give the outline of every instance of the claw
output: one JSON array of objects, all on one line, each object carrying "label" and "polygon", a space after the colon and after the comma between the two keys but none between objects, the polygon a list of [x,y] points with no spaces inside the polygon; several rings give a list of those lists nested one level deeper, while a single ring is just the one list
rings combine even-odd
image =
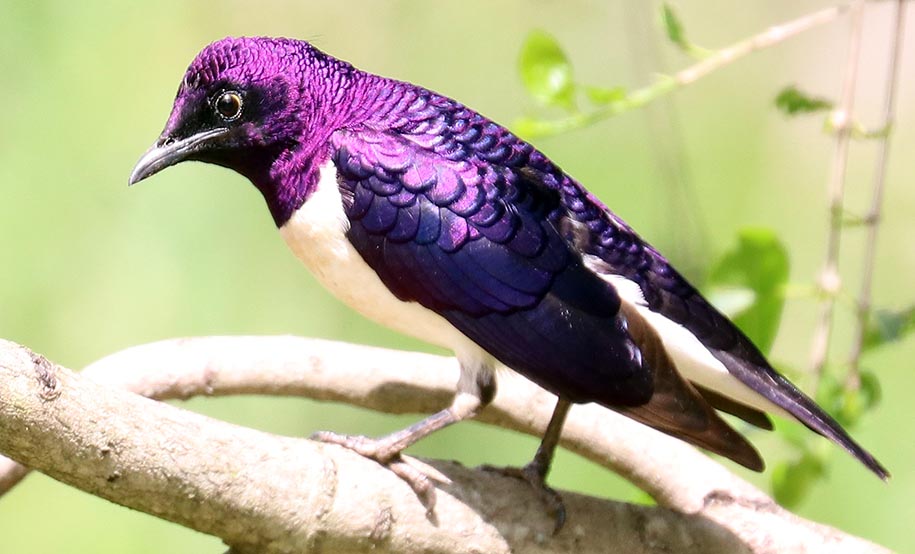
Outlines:
[{"label": "claw", "polygon": [[436,503],[436,489],[429,477],[413,466],[399,458],[385,465],[387,467],[410,486],[426,510],[426,517],[432,519],[434,516],[434,510]]},{"label": "claw", "polygon": [[566,518],[566,511],[564,503],[560,494],[545,483],[545,473],[539,463],[535,460],[521,468],[515,467],[498,467],[486,465],[480,467],[484,470],[499,473],[506,476],[522,480],[529,484],[544,506],[547,512],[554,522],[553,536],[558,534],[565,524]]},{"label": "claw", "polygon": [[566,510],[561,495],[553,489],[546,485],[546,477],[549,472],[555,449],[558,444],[561,430],[567,414],[571,406],[571,402],[563,397],[559,397],[541,443],[532,461],[522,468],[509,467],[501,468],[490,466],[483,466],[484,470],[493,471],[525,481],[532,487],[554,521],[553,535],[557,535],[564,525],[566,520]]}]

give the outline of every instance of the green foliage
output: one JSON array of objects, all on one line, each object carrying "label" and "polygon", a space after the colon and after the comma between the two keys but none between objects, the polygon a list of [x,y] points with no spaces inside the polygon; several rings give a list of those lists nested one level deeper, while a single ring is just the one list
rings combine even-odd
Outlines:
[{"label": "green foliage", "polygon": [[776,107],[785,114],[789,116],[793,116],[812,113],[829,110],[833,107],[833,103],[827,99],[819,97],[815,97],[803,92],[793,85],[781,89],[775,100]]},{"label": "green foliage", "polygon": [[709,55],[711,52],[698,46],[687,39],[684,26],[674,9],[670,4],[664,3],[661,10],[661,21],[668,38],[673,44],[677,46],[685,53],[696,58],[702,58]]},{"label": "green foliage", "polygon": [[673,43],[679,46],[685,50],[689,48],[690,43],[685,36],[685,30],[676,13],[670,4],[664,3],[662,7],[662,21],[669,40]]},{"label": "green foliage", "polygon": [[737,245],[720,259],[709,276],[709,296],[713,303],[732,318],[735,322],[757,345],[764,353],[769,351],[776,335],[784,302],[784,289],[787,284],[789,272],[789,263],[786,249],[771,229],[751,228],[739,232]]},{"label": "green foliage", "polygon": [[[811,438],[807,429],[797,422],[780,422],[777,431],[797,452],[797,459],[778,463],[773,469],[771,481],[774,498],[781,504],[790,509],[795,508],[809,493],[812,487],[820,480],[826,476],[829,458],[835,450],[828,442],[821,438]],[[881,389],[876,375],[868,371],[863,371],[859,374],[857,386],[851,386],[847,383],[839,382],[830,371],[823,374],[816,400],[827,411],[844,427],[849,429],[855,426],[864,414],[877,406],[882,396]]]},{"label": "green foliage", "polygon": [[610,104],[624,100],[627,96],[627,92],[625,88],[621,86],[617,86],[608,88],[604,87],[585,85],[584,90],[589,101],[596,106],[601,106]]},{"label": "green foliage", "polygon": [[545,105],[573,109],[574,103],[575,85],[573,79],[572,66],[568,58],[553,36],[542,30],[535,30],[528,35],[522,48],[519,60],[519,68],[523,83],[533,97]]},{"label": "green foliage", "polygon": [[[794,460],[777,463],[774,467],[771,480],[773,495],[778,502],[789,509],[796,507],[808,494],[811,488],[827,474],[828,460],[835,449],[823,439],[810,437],[809,431],[796,421],[779,422],[776,432],[798,453]],[[815,400],[846,429],[854,427],[865,413],[875,408],[880,401],[882,394],[877,375],[868,371],[860,371],[856,386],[838,381],[832,372],[823,372]]]},{"label": "green foliage", "polygon": [[876,407],[882,397],[882,393],[878,378],[872,371],[860,371],[856,383],[853,387],[848,383],[839,382],[830,372],[823,375],[817,395],[817,402],[841,424],[846,427],[852,427],[856,425],[864,414]]},{"label": "green foliage", "polygon": [[825,475],[826,468],[822,459],[811,451],[805,451],[797,460],[777,463],[772,471],[772,481],[773,495],[779,504],[790,509],[797,506],[803,498],[805,498],[814,484]]},{"label": "green foliage", "polygon": [[[608,118],[643,106],[685,84],[668,75],[659,75],[653,83],[630,92],[622,86],[596,86],[578,83],[574,79],[571,62],[553,36],[542,30],[533,30],[523,44],[519,59],[519,69],[523,83],[531,96],[547,107],[561,108],[567,112],[567,117],[555,119],[544,119],[528,116],[516,120],[512,127],[515,133],[527,139],[558,134],[588,126]],[[661,16],[663,25],[670,40],[689,55],[698,58],[707,57],[711,52],[688,41],[682,24],[671,5],[663,4]],[[591,109],[583,111],[575,104],[576,96],[581,89],[591,105]]]},{"label": "green foliage", "polygon": [[902,310],[896,311],[882,309],[873,311],[868,319],[863,346],[865,352],[889,343],[899,341],[915,331],[915,304]]},{"label": "green foliage", "polygon": [[529,138],[549,135],[554,133],[553,122],[529,116],[523,116],[515,119],[512,126],[512,131],[522,137]]}]

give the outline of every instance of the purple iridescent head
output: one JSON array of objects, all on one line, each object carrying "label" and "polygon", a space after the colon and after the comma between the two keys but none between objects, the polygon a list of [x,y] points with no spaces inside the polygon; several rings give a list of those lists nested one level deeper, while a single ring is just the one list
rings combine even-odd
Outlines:
[{"label": "purple iridescent head", "polygon": [[179,87],[172,111],[164,130],[155,144],[139,161],[130,178],[130,185],[184,160],[202,161],[228,167],[249,178],[266,196],[283,171],[286,181],[292,171],[304,172],[305,168],[294,168],[292,160],[311,160],[317,148],[324,144],[329,133],[343,123],[351,111],[351,92],[360,73],[347,64],[325,55],[305,42],[289,39],[259,38],[226,38],[204,48],[190,65]]}]

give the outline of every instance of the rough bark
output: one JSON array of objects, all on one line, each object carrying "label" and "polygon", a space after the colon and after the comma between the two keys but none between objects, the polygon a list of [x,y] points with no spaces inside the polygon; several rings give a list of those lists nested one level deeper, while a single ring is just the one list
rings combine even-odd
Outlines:
[{"label": "rough bark", "polygon": [[[565,429],[562,445],[624,475],[656,498],[662,507],[636,506],[565,493],[570,522],[557,536],[550,536],[551,523],[526,485],[509,478],[440,461],[428,462],[451,482],[441,485],[433,520],[429,518],[411,490],[388,471],[343,449],[300,439],[283,438],[221,422],[147,399],[250,393],[303,396],[345,402],[387,412],[431,412],[447,404],[457,378],[457,364],[449,358],[292,337],[215,337],[166,341],[129,349],[95,363],[78,376],[13,343],[0,342],[0,451],[30,467],[93,494],[222,538],[237,552],[363,552],[681,552],[886,552],[880,547],[828,527],[803,520],[777,506],[770,498],[693,448],[597,406],[575,406]],[[503,376],[495,402],[478,417],[483,421],[535,435],[543,429],[553,403],[549,395],[522,379]],[[22,469],[10,463],[0,467],[0,488]]]}]

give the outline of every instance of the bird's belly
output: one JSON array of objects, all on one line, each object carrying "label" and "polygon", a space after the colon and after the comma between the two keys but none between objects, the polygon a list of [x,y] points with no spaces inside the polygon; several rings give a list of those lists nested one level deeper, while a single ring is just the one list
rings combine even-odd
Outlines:
[{"label": "bird's belly", "polygon": [[415,302],[404,302],[395,297],[383,283],[374,270],[361,258],[345,235],[348,225],[337,183],[336,168],[329,161],[321,170],[321,176],[316,190],[279,230],[282,237],[293,252],[326,288],[341,300],[365,316],[385,326],[428,342],[462,353],[480,350],[477,346],[439,315]]}]

